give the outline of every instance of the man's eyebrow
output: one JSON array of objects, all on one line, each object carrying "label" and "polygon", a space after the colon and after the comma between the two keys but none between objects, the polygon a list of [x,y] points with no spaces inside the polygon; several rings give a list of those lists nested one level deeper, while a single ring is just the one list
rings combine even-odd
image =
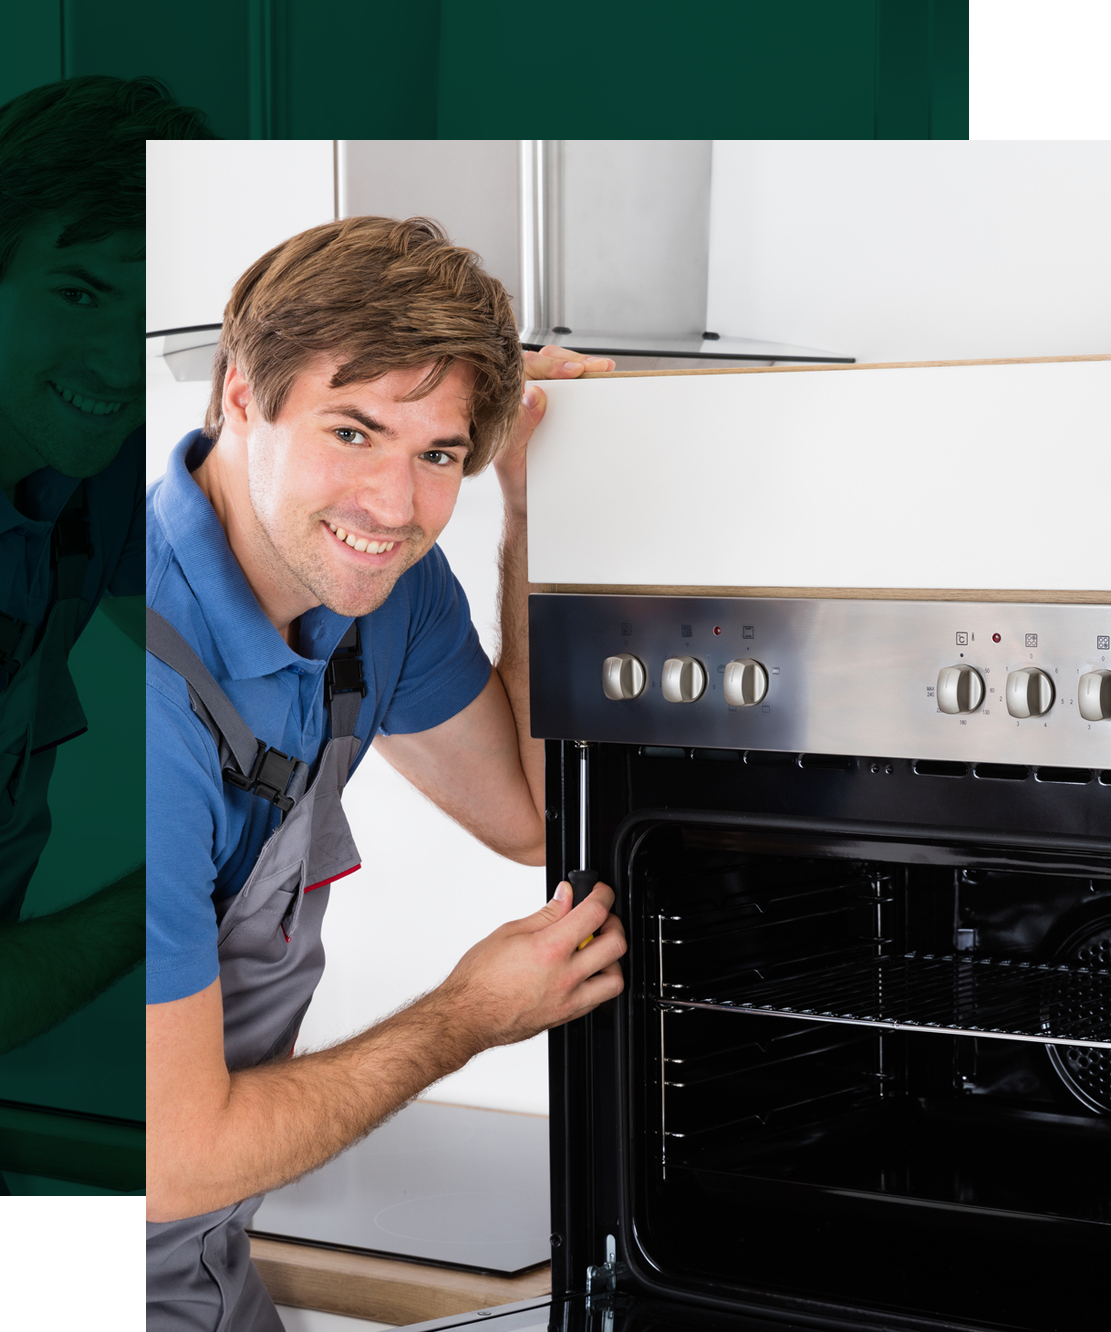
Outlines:
[{"label": "man's eyebrow", "polygon": [[[359,408],[349,404],[339,404],[334,406],[322,409],[315,414],[323,416],[342,415],[358,421],[370,432],[378,434],[388,439],[396,438],[396,431],[362,412]],[[471,439],[460,435],[432,441],[428,446],[429,450],[452,448],[470,451],[472,447]]]},{"label": "man's eyebrow", "polygon": [[70,265],[47,270],[48,275],[68,276],[84,283],[103,293],[117,295],[122,295],[119,289],[101,279],[83,267],[74,265]]}]

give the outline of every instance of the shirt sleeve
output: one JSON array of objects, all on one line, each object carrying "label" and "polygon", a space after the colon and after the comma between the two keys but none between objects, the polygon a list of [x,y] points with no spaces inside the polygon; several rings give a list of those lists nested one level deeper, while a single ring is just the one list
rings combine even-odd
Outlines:
[{"label": "shirt sleeve", "polygon": [[401,672],[380,726],[383,734],[414,733],[439,725],[467,707],[481,692],[489,680],[491,667],[472,622],[466,597],[438,545],[410,572],[419,575],[410,587],[409,619],[406,650]]},{"label": "shirt sleeve", "polygon": [[186,997],[205,989],[219,974],[216,917],[212,897],[216,876],[213,848],[224,840],[225,815],[215,748],[198,718],[174,696],[170,687],[150,671],[148,658],[147,703],[147,1003],[160,1003]]}]

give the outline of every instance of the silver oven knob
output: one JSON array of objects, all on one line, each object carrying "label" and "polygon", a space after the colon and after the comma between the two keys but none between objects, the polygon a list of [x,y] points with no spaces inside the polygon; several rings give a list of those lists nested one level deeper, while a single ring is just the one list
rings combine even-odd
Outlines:
[{"label": "silver oven knob", "polygon": [[766,695],[768,683],[767,672],[761,663],[753,659],[737,659],[727,664],[724,673],[724,695],[727,703],[733,707],[750,706],[760,703]]},{"label": "silver oven knob", "polygon": [[1081,716],[1088,721],[1096,721],[1111,718],[1111,670],[1097,670],[1085,674],[1080,677],[1078,689],[1078,703]]},{"label": "silver oven knob", "polygon": [[982,679],[976,670],[966,665],[957,665],[941,669],[938,677],[936,694],[939,710],[950,715],[975,712],[979,707],[984,697],[984,687]]},{"label": "silver oven knob", "polygon": [[696,701],[704,691],[706,683],[706,675],[703,665],[696,659],[689,656],[681,656],[667,659],[664,664],[661,684],[665,700],[676,703],[687,703]]},{"label": "silver oven knob", "polygon": [[1049,711],[1054,701],[1054,688],[1050,677],[1041,669],[1029,667],[1014,671],[1008,675],[1006,687],[1006,700],[1008,711],[1013,717],[1024,718],[1043,715]]},{"label": "silver oven knob", "polygon": [[646,681],[646,673],[643,665],[638,658],[631,654],[622,653],[605,658],[603,666],[602,681],[604,693],[609,699],[619,701],[638,697],[643,691]]}]

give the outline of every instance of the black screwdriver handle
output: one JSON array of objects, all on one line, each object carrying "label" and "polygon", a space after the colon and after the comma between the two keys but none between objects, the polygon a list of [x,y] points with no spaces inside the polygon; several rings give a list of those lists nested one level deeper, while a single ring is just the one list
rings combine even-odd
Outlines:
[{"label": "black screwdriver handle", "polygon": [[597,871],[586,869],[568,871],[567,878],[572,887],[573,901],[573,907],[578,906],[587,897],[599,880],[600,876]]}]

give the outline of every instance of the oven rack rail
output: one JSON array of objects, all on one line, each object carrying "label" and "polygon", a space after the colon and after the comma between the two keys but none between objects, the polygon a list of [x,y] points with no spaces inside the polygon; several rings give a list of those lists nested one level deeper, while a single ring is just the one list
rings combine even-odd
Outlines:
[{"label": "oven rack rail", "polygon": [[817,973],[747,982],[739,989],[712,996],[678,999],[662,995],[657,1001],[661,1008],[706,1009],[936,1034],[1026,1041],[1047,1045],[1068,1045],[1111,1050],[1111,971],[965,955],[910,952],[830,966]]}]

